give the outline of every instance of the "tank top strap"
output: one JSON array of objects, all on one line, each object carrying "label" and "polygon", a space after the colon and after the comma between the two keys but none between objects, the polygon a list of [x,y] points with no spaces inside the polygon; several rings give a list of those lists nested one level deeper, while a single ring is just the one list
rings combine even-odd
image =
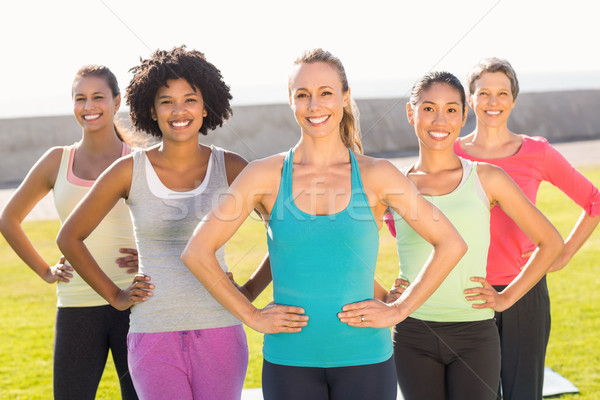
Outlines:
[{"label": "tank top strap", "polygon": [[62,149],[63,149],[61,159],[57,176],[57,181],[60,179],[64,179],[66,182],[67,176],[67,174],[69,170],[69,162],[71,150],[72,149],[74,145],[69,145],[67,146],[63,146]]},{"label": "tank top strap", "polygon": [[284,159],[282,170],[282,176],[280,184],[280,191],[284,194],[284,198],[290,198],[292,195],[293,171],[293,166],[294,150],[292,147],[286,155]]},{"label": "tank top strap", "polygon": [[353,193],[360,193],[365,194],[359,167],[358,162],[354,153],[348,148],[348,151],[350,155],[351,165],[351,189]]},{"label": "tank top strap", "polygon": [[212,161],[211,170],[211,174],[210,178],[207,176],[206,178],[212,179],[213,175],[214,176],[218,177],[214,179],[225,179],[227,182],[227,174],[225,160],[225,150],[217,146],[211,145],[211,155]]}]

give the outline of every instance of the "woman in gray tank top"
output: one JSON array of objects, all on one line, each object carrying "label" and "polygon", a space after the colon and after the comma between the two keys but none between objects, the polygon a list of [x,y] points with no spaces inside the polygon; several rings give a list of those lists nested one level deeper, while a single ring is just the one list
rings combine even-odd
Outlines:
[{"label": "woman in gray tank top", "polygon": [[[194,229],[247,164],[241,156],[215,147],[198,144],[199,136],[221,125],[231,115],[229,87],[224,83],[220,71],[199,52],[181,46],[170,51],[158,50],[151,57],[132,69],[134,75],[127,89],[127,101],[132,122],[136,129],[161,139],[160,143],[117,161],[98,180],[87,197],[81,202],[59,233],[58,244],[80,275],[116,309],[131,309],[128,349],[129,370],[140,399],[240,399],[248,361],[248,348],[242,324],[220,305],[181,262],[181,253]],[[139,256],[140,273],[129,288],[121,290],[99,269],[87,250],[84,240],[119,198],[125,198],[132,217]],[[252,301],[270,280],[269,262],[266,257],[260,270],[266,273],[257,275],[241,289]],[[221,270],[225,274],[227,270],[222,246],[215,253]]]}]

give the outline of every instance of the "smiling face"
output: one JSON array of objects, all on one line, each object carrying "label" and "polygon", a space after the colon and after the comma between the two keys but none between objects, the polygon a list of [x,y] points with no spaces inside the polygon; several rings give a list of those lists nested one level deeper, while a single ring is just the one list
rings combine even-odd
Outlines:
[{"label": "smiling face", "polygon": [[484,72],[474,83],[474,91],[469,97],[469,104],[474,111],[477,117],[477,123],[485,126],[494,127],[499,127],[507,124],[508,118],[515,104],[511,89],[511,80],[502,72]]},{"label": "smiling face", "polygon": [[207,116],[207,112],[205,108],[202,93],[190,85],[187,80],[180,78],[181,79],[168,80],[166,84],[158,89],[154,101],[154,105],[151,110],[152,118],[158,122],[158,125],[163,135],[163,139],[173,139],[177,141],[184,141],[194,137],[196,140],[203,123],[203,118]]},{"label": "smiling face", "polygon": [[118,111],[120,104],[120,94],[113,98],[113,94],[105,78],[94,76],[78,77],[73,84],[72,90],[74,114],[79,124],[87,131],[95,131],[107,128],[113,126],[114,115]]},{"label": "smiling face", "polygon": [[341,79],[336,69],[327,63],[321,62],[303,63],[296,66],[290,79],[290,104],[297,122],[301,128],[303,133],[315,137],[320,137],[335,134],[339,136],[340,125],[343,115],[343,108],[348,104],[350,97],[350,91],[343,91]]},{"label": "smiling face", "polygon": [[452,149],[452,147],[466,121],[467,113],[466,107],[462,103],[459,91],[454,87],[446,83],[438,83],[431,84],[427,89],[422,90],[418,100],[413,107],[409,102],[407,105],[407,115],[409,123],[415,127],[415,131],[421,146],[431,149]]}]

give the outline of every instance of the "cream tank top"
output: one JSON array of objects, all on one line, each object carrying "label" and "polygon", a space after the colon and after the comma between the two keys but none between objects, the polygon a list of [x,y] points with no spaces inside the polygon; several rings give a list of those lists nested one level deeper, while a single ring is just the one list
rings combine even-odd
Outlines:
[{"label": "cream tank top", "polygon": [[[126,288],[133,280],[133,274],[127,274],[125,269],[118,266],[116,259],[124,255],[119,252],[119,248],[135,248],[135,244],[130,214],[124,200],[120,200],[84,242],[92,255],[104,272],[122,289]],[[61,162],[53,190],[55,206],[62,224],[82,198],[87,194],[95,181],[78,178],[73,173],[73,160],[75,152],[75,145],[64,146]],[[87,307],[105,305],[109,304],[88,285],[74,270],[73,276],[68,283],[58,282],[57,289],[58,307]],[[127,144],[123,143],[122,157],[129,154],[131,150]]]}]

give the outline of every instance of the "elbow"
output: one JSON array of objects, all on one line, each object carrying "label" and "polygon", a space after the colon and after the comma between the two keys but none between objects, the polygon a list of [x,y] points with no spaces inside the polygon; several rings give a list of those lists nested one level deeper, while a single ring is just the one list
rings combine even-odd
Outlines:
[{"label": "elbow", "polygon": [[67,239],[62,229],[61,229],[58,234],[56,240],[57,245],[62,253],[65,254],[65,250],[68,247],[66,243]]},{"label": "elbow", "polygon": [[542,250],[545,251],[552,256],[553,260],[561,256],[565,248],[565,244],[562,238],[558,232],[554,231],[552,235],[548,237],[542,242],[537,244],[541,251]]},{"label": "elbow", "polygon": [[198,256],[198,252],[191,248],[189,244],[188,244],[184,249],[180,257],[180,258],[183,263],[188,269],[193,270],[195,266],[197,266],[200,262],[202,258]]},{"label": "elbow", "polygon": [[453,245],[453,249],[454,249],[459,260],[466,254],[468,250],[468,246],[464,239],[458,233],[454,244]]},{"label": "elbow", "polygon": [[8,215],[7,216],[4,209],[0,214],[0,233],[4,236],[6,236],[10,229],[10,226],[15,224],[14,223]]},{"label": "elbow", "polygon": [[6,234],[6,228],[7,222],[6,224],[6,219],[3,214],[0,214],[0,233],[5,236]]},{"label": "elbow", "polygon": [[181,260],[185,266],[189,268],[190,263],[191,265],[192,260],[192,256],[190,251],[188,247],[186,246],[180,257]]},{"label": "elbow", "polygon": [[[62,229],[60,229],[58,234],[56,240],[57,245],[61,251],[66,257],[69,252],[69,250],[74,242],[76,238],[71,237],[68,230],[64,229],[64,224]],[[83,239],[80,240],[83,242]]]},{"label": "elbow", "polygon": [[462,256],[467,253],[468,249],[468,246],[464,239],[462,237],[460,238],[459,251],[460,251]]},{"label": "elbow", "polygon": [[561,237],[560,236],[558,241],[557,239],[554,244],[552,246],[553,249],[555,249],[557,259],[561,254],[562,254],[565,248],[565,244]]}]

